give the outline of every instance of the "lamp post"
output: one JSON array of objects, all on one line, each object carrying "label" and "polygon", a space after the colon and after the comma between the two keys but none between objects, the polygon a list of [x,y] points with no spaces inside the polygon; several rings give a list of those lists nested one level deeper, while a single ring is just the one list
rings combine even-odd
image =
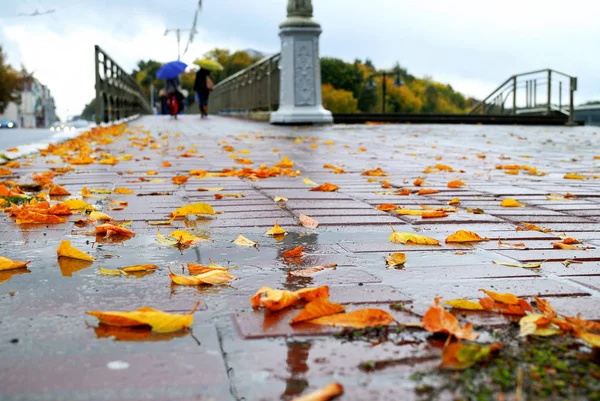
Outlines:
[{"label": "lamp post", "polygon": [[373,78],[378,77],[382,77],[382,114],[386,114],[386,108],[387,80],[387,76],[394,76],[396,77],[394,81],[394,86],[399,87],[403,86],[403,82],[400,77],[400,71],[383,71],[381,72],[377,72],[369,76],[367,86],[372,89],[376,88],[376,84],[373,80]]}]

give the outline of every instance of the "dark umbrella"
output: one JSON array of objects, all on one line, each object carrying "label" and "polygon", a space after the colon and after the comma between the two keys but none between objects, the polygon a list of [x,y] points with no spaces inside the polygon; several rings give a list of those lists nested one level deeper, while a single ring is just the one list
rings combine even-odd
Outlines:
[{"label": "dark umbrella", "polygon": [[158,71],[156,75],[158,79],[171,79],[176,77],[185,71],[187,64],[180,61],[173,61],[163,65]]}]

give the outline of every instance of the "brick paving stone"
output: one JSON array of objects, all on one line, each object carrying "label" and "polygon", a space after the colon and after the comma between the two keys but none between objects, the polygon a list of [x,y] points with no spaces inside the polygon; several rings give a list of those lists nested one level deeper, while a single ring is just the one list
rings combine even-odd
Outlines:
[{"label": "brick paving stone", "polygon": [[[252,310],[248,299],[262,286],[291,290],[328,284],[332,300],[356,308],[375,307],[389,311],[401,322],[417,323],[436,297],[479,299],[479,287],[524,296],[543,295],[562,313],[599,319],[600,279],[600,182],[563,180],[566,171],[600,175],[590,140],[594,140],[589,127],[569,128],[381,125],[342,127],[274,127],[262,123],[216,117],[203,121],[190,115],[173,122],[158,116],[137,120],[153,136],[160,149],[134,147],[125,139],[101,145],[102,151],[135,155],[115,166],[92,164],[55,178],[77,197],[84,185],[90,188],[130,187],[136,194],[109,196],[129,203],[125,210],[108,210],[108,198],[85,199],[119,220],[129,221],[137,236],[121,242],[81,235],[72,223],[82,215],[71,216],[64,225],[17,225],[10,219],[0,219],[2,256],[33,261],[27,269],[0,272],[0,379],[1,399],[86,400],[289,399],[337,379],[347,387],[342,400],[418,399],[411,373],[437,368],[443,342],[418,329],[403,331],[404,345],[345,342],[332,337],[336,328],[292,327],[287,322],[299,309],[273,314]],[[168,311],[187,312],[198,299],[201,305],[194,315],[193,336],[184,332],[169,336],[155,335],[138,342],[111,337],[83,312],[91,309],[130,310],[146,305]],[[280,176],[256,181],[231,177],[193,177],[183,185],[173,185],[171,178],[199,168],[214,172],[246,166],[232,160],[222,141],[234,147],[238,157],[251,158],[254,166],[277,164],[285,154],[301,173],[298,177]],[[187,262],[207,264],[209,259],[226,266],[238,265],[230,271],[237,279],[227,285],[192,287],[174,285],[169,281],[167,265],[179,273]],[[443,219],[428,220],[378,211],[375,206],[388,202],[412,210],[422,205],[444,207],[453,196],[462,200],[457,212]],[[209,202],[219,214],[209,218],[176,220],[169,226],[151,226],[148,221],[165,220],[174,209],[193,202]],[[166,235],[180,228],[211,239],[183,251],[157,244],[157,229]],[[441,246],[411,246],[389,243],[390,224],[397,230],[417,233],[439,239]],[[517,320],[490,313],[461,313],[458,320],[486,327],[503,327]],[[384,178],[395,187],[418,191],[412,181],[418,176],[425,180],[424,188],[440,189],[439,194],[402,196],[383,194],[380,181]],[[160,266],[156,273],[125,276],[100,276],[98,266],[110,269],[149,262]],[[63,238],[96,258],[94,263],[56,259],[56,247]],[[444,244],[446,237],[458,230],[471,230],[491,240],[474,244]],[[494,167],[498,164],[528,164],[548,173],[544,176],[508,175]],[[562,232],[596,248],[581,251],[567,251],[551,248]],[[363,373],[357,366],[366,360],[400,359],[399,363],[375,373]],[[333,263],[339,265],[308,278],[289,278],[288,271]],[[30,180],[30,173],[49,169],[43,158],[37,157],[31,167],[19,169],[14,179]],[[387,268],[383,257],[393,252],[404,252],[408,258],[402,269]],[[339,185],[339,192],[312,192],[302,178]],[[529,269],[493,264],[494,260],[509,262],[544,260],[541,268]],[[515,230],[522,220],[552,229],[551,233]],[[258,248],[243,248],[231,243],[240,233],[259,243]],[[302,228],[297,217],[304,213],[320,221],[318,229]],[[537,141],[549,135],[578,159],[565,164],[565,149]],[[281,239],[263,235],[277,221],[289,233]],[[301,244],[305,254],[296,260],[285,260],[282,253]],[[246,197],[214,199],[215,193],[197,189],[223,187],[219,194],[242,193]],[[425,174],[424,169],[441,162],[456,171]],[[516,198],[527,206],[520,208],[500,207],[503,198]],[[334,174],[322,165],[327,162],[342,165],[348,174]],[[108,361],[128,361],[129,369],[108,370]],[[365,170],[381,167],[388,177],[361,176]],[[466,188],[448,189],[447,182],[459,178],[469,184]],[[578,194],[576,199],[548,200],[547,194]],[[180,157],[189,148],[196,148],[203,157]],[[507,244],[525,243],[527,250],[503,247],[498,238]],[[390,302],[405,304],[404,311],[390,311]],[[467,213],[466,208],[483,208],[484,214]],[[275,195],[288,198],[288,202],[274,203]],[[561,264],[575,257],[584,263]],[[145,173],[153,168],[160,172],[154,177]],[[569,136],[577,134],[583,142],[574,142]],[[173,167],[158,167],[168,159]]]}]

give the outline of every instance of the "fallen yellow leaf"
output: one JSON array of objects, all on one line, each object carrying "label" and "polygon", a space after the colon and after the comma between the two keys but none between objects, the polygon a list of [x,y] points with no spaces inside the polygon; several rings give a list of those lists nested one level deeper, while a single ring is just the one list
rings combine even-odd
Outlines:
[{"label": "fallen yellow leaf", "polygon": [[290,321],[290,324],[294,324],[321,317],[331,315],[345,311],[345,307],[339,304],[332,303],[325,298],[318,298],[306,304],[303,310]]},{"label": "fallen yellow leaf", "polygon": [[0,271],[16,269],[24,268],[32,261],[28,261],[24,262],[20,261],[12,260],[8,258],[0,256]]},{"label": "fallen yellow leaf", "polygon": [[300,277],[310,277],[314,274],[325,269],[330,268],[336,268],[338,264],[327,264],[329,265],[318,266],[302,269],[301,270],[289,271],[288,274],[289,276]]},{"label": "fallen yellow leaf", "polygon": [[340,327],[361,328],[378,326],[383,325],[388,325],[394,322],[394,318],[388,313],[380,309],[373,309],[363,309],[345,313],[339,313],[321,317],[307,321],[307,323]]},{"label": "fallen yellow leaf", "polygon": [[87,261],[95,261],[95,259],[87,254],[71,246],[70,241],[68,240],[62,240],[59,245],[57,251],[57,255],[69,258]]},{"label": "fallen yellow leaf", "polygon": [[501,207],[521,207],[524,205],[522,204],[516,200],[511,198],[507,198],[507,199],[502,200],[500,204]]},{"label": "fallen yellow leaf", "polygon": [[199,202],[201,203],[197,203],[184,206],[177,209],[171,213],[171,217],[174,218],[190,215],[201,215],[205,214],[210,215],[216,215],[213,209],[210,204]]},{"label": "fallen yellow leaf", "polygon": [[395,267],[403,265],[406,261],[406,254],[401,252],[397,252],[388,255],[385,258],[387,265],[391,267]]},{"label": "fallen yellow leaf", "polygon": [[194,276],[186,276],[178,275],[172,272],[171,268],[169,266],[169,277],[175,284],[196,286],[199,285],[215,285],[224,284],[230,282],[236,278],[230,274],[226,271],[220,270],[213,270]]},{"label": "fallen yellow leaf", "polygon": [[237,245],[239,246],[256,247],[258,243],[259,242],[254,242],[252,241],[240,234],[233,242]]},{"label": "fallen yellow leaf", "polygon": [[285,233],[287,232],[278,225],[278,221],[276,220],[274,227],[269,230],[266,233],[265,231],[265,235],[270,235],[275,236],[287,234]]},{"label": "fallen yellow leaf", "polygon": [[299,220],[302,226],[313,229],[318,227],[319,223],[314,219],[310,217],[303,214],[299,214]]},{"label": "fallen yellow leaf", "polygon": [[178,314],[171,314],[148,307],[142,307],[136,311],[128,312],[110,311],[106,312],[100,311],[88,311],[87,314],[96,317],[102,323],[110,326],[131,327],[149,325],[155,333],[168,333],[178,331],[191,326],[193,322],[193,313],[199,305],[199,300],[194,307],[189,313],[184,315]]},{"label": "fallen yellow leaf", "polygon": [[485,310],[481,304],[480,303],[462,299],[458,299],[454,300],[445,301],[443,305],[448,305],[455,309],[466,310]]},{"label": "fallen yellow leaf", "polygon": [[462,230],[458,230],[457,232],[447,237],[445,241],[447,243],[454,243],[475,242],[484,241],[484,239],[474,232],[470,231]]},{"label": "fallen yellow leaf", "polygon": [[493,260],[493,263],[496,264],[512,267],[529,268],[538,268],[542,266],[543,262],[525,263],[516,263]]},{"label": "fallen yellow leaf", "polygon": [[439,241],[435,239],[424,236],[417,234],[405,232],[398,232],[392,229],[393,231],[389,238],[390,242],[395,243],[401,243],[409,245],[415,245],[413,244],[424,245],[439,245]]},{"label": "fallen yellow leaf", "polygon": [[344,389],[340,383],[335,382],[327,385],[322,388],[300,397],[297,397],[291,400],[293,401],[327,401],[332,399],[343,393]]}]

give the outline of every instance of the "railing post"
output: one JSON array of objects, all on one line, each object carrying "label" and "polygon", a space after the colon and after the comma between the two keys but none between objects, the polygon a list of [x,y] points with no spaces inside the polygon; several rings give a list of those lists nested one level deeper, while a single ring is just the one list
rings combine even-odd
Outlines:
[{"label": "railing post", "polygon": [[102,100],[100,87],[101,83],[100,75],[99,70],[99,48],[96,44],[94,48],[95,54],[95,88],[96,92],[95,111],[95,120],[97,125],[100,125],[101,121]]},{"label": "railing post", "polygon": [[513,78],[513,107],[512,114],[515,115],[516,115],[517,94],[517,78],[515,75]]},{"label": "railing post", "polygon": [[574,119],[574,92],[577,88],[577,78],[575,77],[571,77],[570,80],[570,90],[569,111],[569,116],[567,125],[571,126],[575,126]]},{"label": "railing post", "polygon": [[537,79],[534,79],[533,82],[533,108],[536,108],[537,106]]},{"label": "railing post", "polygon": [[559,99],[558,106],[560,111],[562,111],[562,81],[559,81]]},{"label": "railing post", "polygon": [[549,68],[548,72],[548,76],[547,95],[547,107],[546,114],[550,115],[551,111],[551,78],[552,80],[551,74],[552,72]]}]

